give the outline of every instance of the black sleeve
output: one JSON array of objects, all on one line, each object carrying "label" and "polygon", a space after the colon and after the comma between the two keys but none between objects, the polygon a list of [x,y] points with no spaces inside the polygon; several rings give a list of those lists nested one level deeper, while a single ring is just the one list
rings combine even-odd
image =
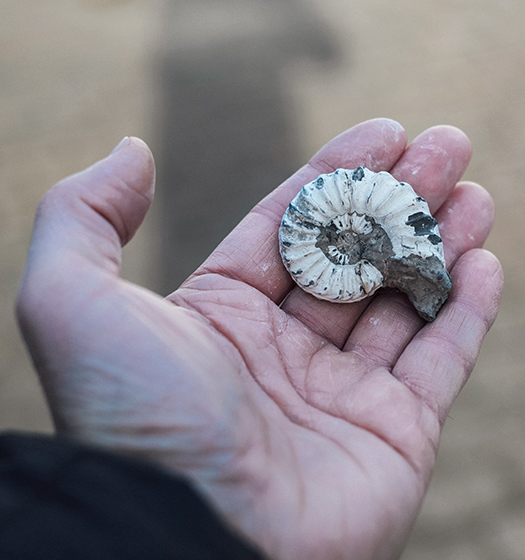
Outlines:
[{"label": "black sleeve", "polygon": [[115,455],[64,438],[6,433],[0,436],[0,559],[5,560],[198,560],[261,560],[261,556],[232,532],[183,478],[169,474],[148,463]]}]

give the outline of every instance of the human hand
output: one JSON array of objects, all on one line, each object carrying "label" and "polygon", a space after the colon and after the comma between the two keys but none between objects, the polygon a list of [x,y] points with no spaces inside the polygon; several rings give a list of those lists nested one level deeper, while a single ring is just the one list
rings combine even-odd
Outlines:
[{"label": "human hand", "polygon": [[[17,300],[19,321],[49,402],[58,430],[118,451],[147,457],[186,474],[229,522],[270,556],[279,559],[398,558],[413,524],[433,470],[441,429],[453,401],[472,370],[483,338],[496,316],[502,284],[501,266],[491,254],[480,249],[492,225],[493,211],[490,195],[473,183],[458,183],[470,159],[470,144],[462,132],[448,126],[428,129],[407,148],[404,130],[394,121],[379,119],[360,124],[330,142],[304,167],[263,200],[181,287],[165,299],[119,278],[121,247],[135,234],[153,197],[154,163],[148,148],[138,139],[125,140],[114,153],[85,171],[58,183],[44,198],[38,210],[27,267]],[[438,221],[454,289],[434,323],[425,324],[402,294],[388,290],[356,304],[334,304],[316,299],[297,288],[281,263],[277,245],[277,230],[286,206],[304,184],[339,167],[352,168],[360,165],[390,172],[425,198]]]}]

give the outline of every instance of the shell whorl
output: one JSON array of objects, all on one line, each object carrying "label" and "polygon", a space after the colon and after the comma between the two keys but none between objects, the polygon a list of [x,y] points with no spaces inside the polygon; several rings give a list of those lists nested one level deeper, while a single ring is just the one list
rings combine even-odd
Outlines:
[{"label": "shell whorl", "polygon": [[352,170],[338,169],[334,173],[321,175],[315,180],[305,185],[289,205],[283,217],[279,232],[280,250],[284,264],[297,284],[306,291],[319,298],[341,303],[358,301],[373,294],[381,287],[393,287],[405,292],[421,316],[431,321],[448,296],[451,286],[450,277],[446,271],[442,244],[436,220],[431,215],[426,201],[415,193],[409,184],[398,181],[387,172],[375,173],[363,167]]}]

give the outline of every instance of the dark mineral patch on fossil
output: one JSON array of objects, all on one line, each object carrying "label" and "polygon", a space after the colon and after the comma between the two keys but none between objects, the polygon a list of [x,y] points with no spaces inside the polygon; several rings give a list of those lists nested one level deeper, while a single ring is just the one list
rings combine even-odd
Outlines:
[{"label": "dark mineral patch on fossil", "polygon": [[[302,226],[308,229],[315,229],[319,227],[319,224],[314,218],[310,217],[308,208],[294,206],[293,202],[290,203],[288,208],[291,216],[297,220],[301,221]],[[293,226],[286,224],[283,220],[282,227],[288,228]]]},{"label": "dark mineral patch on fossil", "polygon": [[359,167],[355,169],[352,175],[352,179],[355,181],[361,181],[364,177],[365,175],[363,167]]},{"label": "dark mineral patch on fossil", "polygon": [[451,278],[438,257],[434,256],[425,258],[413,254],[407,257],[389,259],[386,264],[385,287],[395,288],[405,293],[418,312],[421,317],[430,322],[435,319],[438,311],[447,299],[452,283]]},{"label": "dark mineral patch on fossil", "polygon": [[418,236],[431,235],[434,229],[438,222],[430,215],[422,212],[418,212],[409,216],[405,224],[414,227],[415,235]]}]

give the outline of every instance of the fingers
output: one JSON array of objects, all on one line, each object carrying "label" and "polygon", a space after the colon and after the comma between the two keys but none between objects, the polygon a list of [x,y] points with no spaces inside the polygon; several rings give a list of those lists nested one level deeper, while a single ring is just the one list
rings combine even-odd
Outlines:
[{"label": "fingers", "polygon": [[423,197],[428,203],[432,214],[438,209],[464,173],[470,160],[472,149],[468,137],[460,130],[451,126],[435,126],[421,133],[408,147],[401,158],[390,171],[397,180],[409,183],[417,194]]},{"label": "fingers", "polygon": [[424,328],[407,347],[396,364],[393,374],[423,400],[437,415],[442,424],[445,420],[453,401],[467,380],[475,364],[484,337],[494,322],[500,302],[503,283],[502,269],[497,259],[490,253],[479,248],[468,252],[460,258],[452,271],[453,287],[449,299],[435,321]]},{"label": "fingers", "polygon": [[[343,350],[356,352],[374,364],[389,368],[393,367],[406,345],[425,323],[420,317],[404,295],[393,291],[387,291],[378,295],[367,308],[355,326],[345,345]],[[473,183],[460,183],[452,192],[436,215],[439,222],[440,234],[444,242],[446,262],[449,268],[453,266],[460,255],[472,249],[482,247],[489,233],[493,222],[494,212],[491,196],[481,187]]]},{"label": "fingers", "polygon": [[[416,138],[395,164],[391,171],[399,181],[405,181],[414,186],[417,193],[425,198],[434,209],[448,196],[465,170],[470,157],[471,147],[468,138],[458,129],[448,126],[441,126],[429,129]],[[290,293],[283,305],[283,309],[341,348],[349,333],[372,300],[364,300],[356,304],[333,304],[319,301],[295,287]],[[407,317],[410,323],[407,327],[407,337],[416,325],[421,325],[418,316],[413,314],[403,299],[395,296],[391,303],[398,308],[408,308]],[[384,320],[385,328],[403,318],[395,314],[393,308],[384,311],[390,319],[377,316],[376,306],[363,320],[364,324],[371,318]],[[380,346],[383,342],[379,337],[377,350],[382,356],[390,355],[390,347],[385,348],[383,353]],[[353,348],[354,341],[350,341],[348,348]],[[384,301],[384,297],[379,295],[380,301]],[[377,326],[372,323],[371,328]]]},{"label": "fingers", "polygon": [[490,232],[494,221],[494,206],[491,196],[479,185],[469,182],[459,183],[435,215],[438,222],[440,235],[443,241],[445,258],[448,269],[452,268],[460,255],[473,248],[478,248],[482,247]]},{"label": "fingers", "polygon": [[200,275],[210,273],[220,274],[243,281],[259,290],[277,303],[281,302],[292,286],[293,282],[283,265],[278,251],[277,234],[282,217],[287,206],[303,185],[316,178],[319,174],[331,172],[340,167],[353,168],[363,164],[374,170],[388,169],[396,162],[405,148],[406,138],[404,131],[399,124],[388,119],[376,119],[355,126],[331,141],[314,156],[312,160],[255,207],[239,225],[223,242],[189,281],[193,286],[198,284]]}]

